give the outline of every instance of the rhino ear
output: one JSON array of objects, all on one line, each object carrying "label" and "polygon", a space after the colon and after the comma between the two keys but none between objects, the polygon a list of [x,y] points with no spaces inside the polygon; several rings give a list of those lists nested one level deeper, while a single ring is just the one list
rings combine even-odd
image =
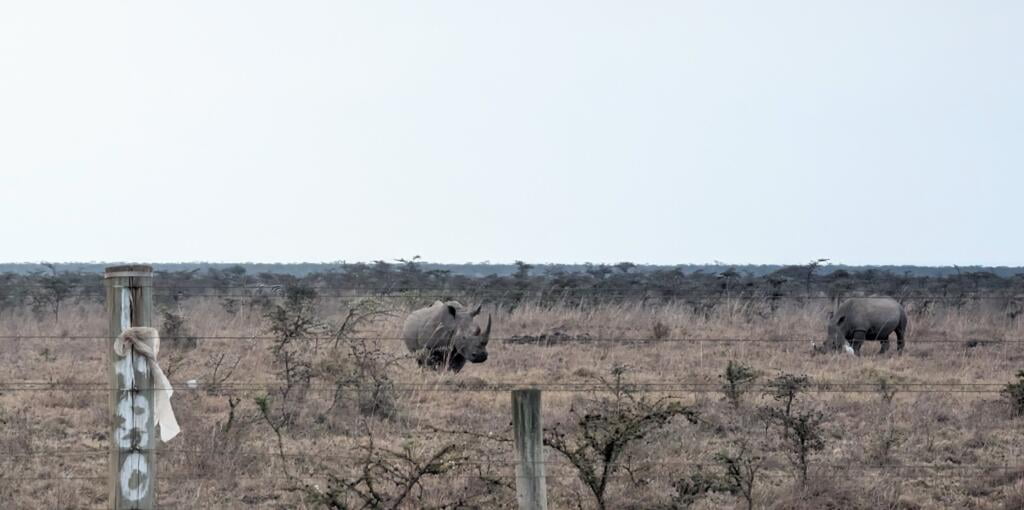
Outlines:
[{"label": "rhino ear", "polygon": [[470,312],[470,316],[473,317],[477,316],[481,311],[482,307],[482,303],[481,305],[478,305],[475,309]]},{"label": "rhino ear", "polygon": [[456,317],[456,313],[457,311],[455,307],[451,305],[446,305],[446,307],[448,312],[453,318]]}]

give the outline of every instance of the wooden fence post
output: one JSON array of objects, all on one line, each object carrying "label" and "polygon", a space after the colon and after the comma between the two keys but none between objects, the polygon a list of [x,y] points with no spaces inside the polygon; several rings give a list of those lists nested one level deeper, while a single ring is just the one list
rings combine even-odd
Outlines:
[{"label": "wooden fence post", "polygon": [[516,470],[517,497],[520,510],[547,510],[545,471],[543,447],[543,431],[541,419],[541,391],[537,389],[523,389],[512,391],[512,410],[515,445],[518,455]]},{"label": "wooden fence post", "polygon": [[113,349],[114,341],[127,327],[153,326],[152,267],[143,265],[110,266],[105,271],[106,297],[110,336],[106,345],[110,386],[109,403],[111,411],[111,442],[109,462],[109,500],[112,509],[155,509],[155,441],[153,382],[147,358],[131,349],[124,358],[116,355]]}]

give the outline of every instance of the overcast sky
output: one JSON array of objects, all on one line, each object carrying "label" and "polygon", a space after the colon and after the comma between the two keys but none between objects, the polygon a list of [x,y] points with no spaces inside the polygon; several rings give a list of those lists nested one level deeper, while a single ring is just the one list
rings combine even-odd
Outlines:
[{"label": "overcast sky", "polygon": [[0,2],[0,261],[363,261],[420,255],[430,261],[639,262],[799,263],[822,256],[843,263],[1024,265],[1024,2],[991,0],[621,1],[304,1],[44,2],[26,0]]}]

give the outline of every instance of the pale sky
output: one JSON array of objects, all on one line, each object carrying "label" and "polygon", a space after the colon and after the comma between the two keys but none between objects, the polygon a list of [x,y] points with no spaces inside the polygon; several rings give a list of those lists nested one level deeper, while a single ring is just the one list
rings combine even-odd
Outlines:
[{"label": "pale sky", "polygon": [[21,0],[0,2],[0,261],[362,261],[418,256],[437,262],[481,261],[691,263],[802,263],[821,256],[846,264],[1024,265],[1024,175],[1024,2],[991,0],[621,1],[222,1],[126,2]]}]

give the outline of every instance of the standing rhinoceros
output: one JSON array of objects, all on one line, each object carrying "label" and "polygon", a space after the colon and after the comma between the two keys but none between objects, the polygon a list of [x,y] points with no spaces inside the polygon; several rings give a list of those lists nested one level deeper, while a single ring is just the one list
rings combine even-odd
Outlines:
[{"label": "standing rhinoceros", "polygon": [[457,373],[462,369],[467,360],[473,363],[483,363],[488,357],[486,349],[491,329],[491,317],[489,316],[484,330],[474,323],[474,317],[480,313],[481,307],[468,311],[458,301],[436,302],[431,306],[413,311],[405,321],[402,337],[410,351],[416,354],[419,365],[439,370],[446,368]]},{"label": "standing rhinoceros", "polygon": [[858,355],[864,340],[877,340],[881,342],[880,353],[885,353],[889,347],[889,335],[895,331],[897,338],[897,351],[902,353],[908,321],[907,314],[900,303],[890,297],[867,297],[865,298],[851,298],[844,301],[830,317],[827,329],[827,337],[823,345],[814,349],[819,352],[845,350],[850,353]]}]

